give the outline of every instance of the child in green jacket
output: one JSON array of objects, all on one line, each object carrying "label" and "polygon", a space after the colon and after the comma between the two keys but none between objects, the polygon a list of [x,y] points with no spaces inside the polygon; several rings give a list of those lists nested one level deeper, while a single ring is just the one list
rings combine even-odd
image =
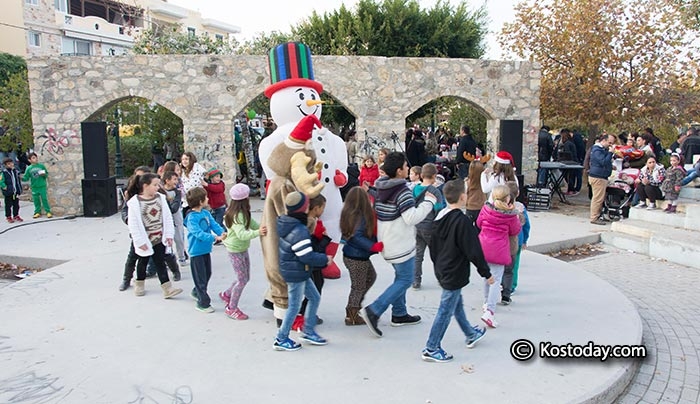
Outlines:
[{"label": "child in green jacket", "polygon": [[48,218],[52,217],[51,209],[48,202],[47,191],[47,184],[48,172],[45,166],[38,162],[38,157],[36,153],[33,152],[28,155],[29,162],[31,163],[26,169],[22,181],[30,181],[30,185],[34,207],[34,213],[33,218],[40,218],[42,210],[42,204]]},{"label": "child in green jacket", "polygon": [[251,240],[268,233],[266,227],[260,227],[256,221],[251,217],[249,198],[250,189],[246,184],[238,183],[231,188],[230,193],[231,201],[224,215],[224,222],[228,236],[223,242],[228,252],[229,259],[236,275],[236,279],[227,290],[219,293],[219,297],[223,300],[226,305],[225,312],[231,319],[245,320],[249,317],[239,309],[238,303],[243,290],[250,278],[250,261],[248,251]]}]

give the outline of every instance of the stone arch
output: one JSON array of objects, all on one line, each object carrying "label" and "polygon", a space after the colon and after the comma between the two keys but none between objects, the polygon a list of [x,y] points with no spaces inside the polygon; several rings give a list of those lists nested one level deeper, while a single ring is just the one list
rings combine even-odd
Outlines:
[{"label": "stone arch", "polygon": [[[269,85],[266,56],[176,55],[126,55],[118,57],[103,56],[87,57],[40,57],[28,59],[28,74],[36,143],[50,127],[57,132],[72,131],[79,133],[81,123],[101,108],[127,97],[142,97],[158,103],[182,118],[186,149],[192,147],[207,148],[211,164],[224,171],[233,170],[233,127],[232,116]],[[523,120],[523,171],[533,175],[537,163],[535,150],[537,129],[540,125],[539,102],[541,67],[534,63],[518,61],[512,62],[469,59],[353,56],[313,56],[315,78],[324,85],[324,89],[356,116],[356,127],[360,140],[365,128],[373,135],[389,140],[392,131],[403,129],[405,116],[427,100],[443,96],[457,96],[480,108],[488,115],[487,130],[489,139],[498,139],[500,120]],[[80,179],[82,175],[78,163],[82,165],[80,148],[72,145],[52,162],[52,185],[67,196],[58,203],[70,214],[80,212]]]}]

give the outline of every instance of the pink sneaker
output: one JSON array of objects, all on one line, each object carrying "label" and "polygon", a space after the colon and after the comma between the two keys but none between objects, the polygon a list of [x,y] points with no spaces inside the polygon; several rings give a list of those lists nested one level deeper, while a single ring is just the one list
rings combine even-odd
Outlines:
[{"label": "pink sneaker", "polygon": [[225,308],[225,312],[230,318],[238,320],[247,320],[249,317],[238,308],[234,309],[230,309],[228,306]]},{"label": "pink sneaker", "polygon": [[490,310],[488,309],[482,314],[481,319],[488,327],[492,328],[496,328],[499,324],[496,322],[494,313]]},{"label": "pink sneaker", "polygon": [[15,222],[23,222],[23,219],[19,216],[15,216],[14,219]]},{"label": "pink sneaker", "polygon": [[221,299],[225,304],[227,308],[230,301],[230,296],[225,293],[227,292],[223,291],[221,293],[220,291],[218,295]]}]

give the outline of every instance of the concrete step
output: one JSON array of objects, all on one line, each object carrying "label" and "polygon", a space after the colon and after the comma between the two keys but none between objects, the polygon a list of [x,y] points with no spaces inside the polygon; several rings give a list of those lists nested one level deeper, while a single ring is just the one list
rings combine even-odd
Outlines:
[{"label": "concrete step", "polygon": [[618,248],[649,256],[649,238],[642,237],[618,232],[610,231],[608,232],[601,233],[601,241],[606,244],[611,245]]},{"label": "concrete step", "polygon": [[700,230],[700,202],[679,197],[677,209],[677,213],[673,214],[669,214],[663,211],[669,203],[668,201],[656,201],[659,209],[655,210],[650,210],[634,208],[630,208],[629,218],[639,220],[690,230]]},{"label": "concrete step", "polygon": [[630,250],[657,258],[700,269],[700,245],[696,242],[700,236],[699,232],[682,228],[673,227],[670,223],[662,224],[636,219],[630,219],[613,223],[610,232],[601,234],[601,238],[605,243]]},{"label": "concrete step", "polygon": [[683,187],[682,186],[679,196],[681,198],[694,199],[692,200],[700,201],[700,188],[695,188],[692,183],[688,185]]}]

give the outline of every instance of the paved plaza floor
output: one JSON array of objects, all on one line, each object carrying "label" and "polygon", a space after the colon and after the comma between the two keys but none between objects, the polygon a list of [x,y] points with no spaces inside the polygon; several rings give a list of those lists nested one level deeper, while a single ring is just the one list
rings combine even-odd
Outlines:
[{"label": "paved plaza floor", "polygon": [[[20,226],[7,231],[9,224],[0,225],[1,255],[66,261],[60,265],[0,289],[0,403],[216,403],[221,401],[267,403],[370,403],[399,402],[404,403],[511,402],[516,403],[609,402],[624,391],[630,379],[637,375],[625,396],[650,400],[661,384],[645,385],[646,378],[670,366],[661,396],[679,392],[677,401],[692,398],[688,382],[697,384],[697,355],[685,364],[680,390],[677,352],[697,345],[697,333],[661,345],[656,322],[642,321],[619,279],[627,271],[616,271],[613,279],[594,259],[571,264],[529,251],[523,253],[520,284],[512,306],[499,306],[496,315],[502,326],[490,330],[475,349],[467,349],[457,326],[451,323],[442,346],[456,358],[448,364],[425,363],[419,360],[441,295],[429,262],[425,262],[423,289],[406,294],[410,313],[423,316],[423,322],[417,326],[390,328],[387,312],[379,322],[385,337],[377,339],[363,326],[350,328],[342,324],[349,286],[348,274],[325,283],[319,316],[326,321],[316,330],[331,341],[327,347],[306,346],[296,353],[272,351],[275,326],[271,313],[259,306],[266,286],[258,241],[251,246],[251,280],[243,294],[240,306],[252,319],[240,322],[226,317],[216,294],[232,281],[233,274],[223,247],[214,247],[210,293],[216,313],[204,314],[196,311],[188,293],[193,284],[185,266],[182,280],[174,284],[186,292],[171,300],[162,299],[157,280],[146,280],[147,296],[136,298],[132,290],[117,291],[129,242],[127,230],[116,215],[108,218],[80,218]],[[646,324],[644,343],[656,345],[647,361],[611,360],[534,359],[522,363],[511,358],[510,347],[518,339],[559,344],[638,344],[642,338],[642,324]],[[589,225],[583,217],[533,212],[532,248],[588,237],[606,229]],[[482,282],[473,270],[471,284],[463,290],[468,319],[479,324]],[[373,299],[392,281],[392,269],[379,256],[372,259],[379,276],[367,299]],[[653,298],[654,287],[642,287],[646,295],[665,306],[652,308],[678,317],[680,326],[694,323],[665,300]],[[629,270],[636,283],[630,286],[640,290],[647,278]],[[659,276],[654,279],[673,291],[674,281]],[[254,216],[259,217],[262,202],[253,200]],[[632,297],[643,316],[649,312]],[[620,265],[633,260],[634,256],[621,258]]]}]

